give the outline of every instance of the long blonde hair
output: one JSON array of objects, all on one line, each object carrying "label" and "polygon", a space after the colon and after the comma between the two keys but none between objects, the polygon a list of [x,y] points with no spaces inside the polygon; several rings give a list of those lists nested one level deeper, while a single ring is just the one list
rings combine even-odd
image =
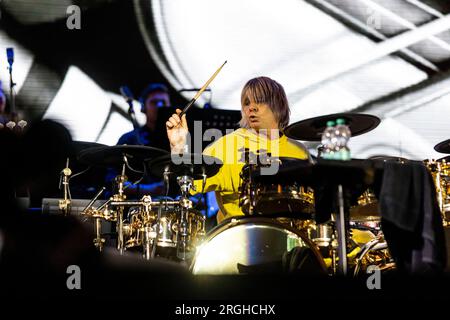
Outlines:
[{"label": "long blonde hair", "polygon": [[242,89],[241,96],[241,111],[242,117],[239,123],[240,127],[245,128],[249,128],[249,125],[244,117],[243,108],[251,102],[258,103],[266,103],[274,114],[276,120],[277,120],[279,129],[282,130],[289,124],[290,110],[285,91],[281,84],[268,77],[258,77],[249,80]]}]

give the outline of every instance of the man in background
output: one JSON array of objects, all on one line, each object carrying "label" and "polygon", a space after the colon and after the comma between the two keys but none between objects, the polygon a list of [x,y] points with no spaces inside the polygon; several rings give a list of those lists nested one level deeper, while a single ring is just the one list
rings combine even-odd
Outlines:
[{"label": "man in background", "polygon": [[170,98],[168,89],[164,84],[158,83],[150,83],[144,90],[141,95],[139,100],[141,104],[141,112],[146,115],[146,124],[135,131],[135,129],[122,135],[118,140],[117,145],[141,145],[159,148],[165,150],[169,150],[169,144],[166,132],[157,130],[158,113],[158,109],[162,107],[167,107],[171,106]]}]

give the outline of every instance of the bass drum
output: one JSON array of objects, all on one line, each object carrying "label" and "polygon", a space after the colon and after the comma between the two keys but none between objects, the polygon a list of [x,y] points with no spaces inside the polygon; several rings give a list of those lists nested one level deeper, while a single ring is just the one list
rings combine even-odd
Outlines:
[{"label": "bass drum", "polygon": [[319,274],[327,274],[324,261],[316,246],[311,242],[303,232],[290,227],[268,218],[250,217],[234,218],[224,222],[215,228],[206,236],[205,240],[198,248],[191,266],[192,274],[243,274],[285,272],[301,272]]}]

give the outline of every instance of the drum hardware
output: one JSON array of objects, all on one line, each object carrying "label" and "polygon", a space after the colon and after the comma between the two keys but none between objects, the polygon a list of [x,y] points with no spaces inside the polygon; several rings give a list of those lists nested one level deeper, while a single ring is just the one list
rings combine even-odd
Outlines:
[{"label": "drum hardware", "polygon": [[59,201],[59,208],[62,212],[64,216],[68,216],[70,212],[71,199],[69,184],[69,180],[72,173],[71,169],[69,167],[69,158],[67,158],[66,165],[66,167],[62,170],[61,174],[60,183],[60,189],[62,183],[63,191],[63,199]]},{"label": "drum hardware", "polygon": [[432,177],[435,186],[437,199],[443,221],[444,227],[450,225],[450,221],[447,219],[446,210],[446,206],[448,195],[448,188],[450,187],[449,174],[448,175],[449,166],[445,160],[436,160],[432,159],[430,160],[425,160],[424,162]]},{"label": "drum hardware", "polygon": [[[100,146],[87,149],[78,154],[78,160],[88,164],[93,165],[121,167],[121,173],[115,177],[114,181],[117,188],[117,193],[112,196],[104,205],[97,209],[88,208],[83,214],[111,221],[117,221],[116,229],[117,233],[117,248],[120,254],[123,254],[125,249],[124,236],[124,213],[126,196],[124,193],[125,188],[124,184],[128,179],[125,173],[126,167],[135,172],[139,172],[131,168],[130,161],[133,161],[133,164],[144,166],[145,161],[161,155],[168,154],[167,151],[155,148],[142,146],[137,146],[119,145],[121,146],[104,147]],[[145,211],[147,200],[141,201]],[[131,232],[130,227],[126,225],[126,232]],[[110,207],[114,208],[111,211]]]},{"label": "drum hardware", "polygon": [[377,201],[377,200],[374,194],[370,190],[366,190],[358,199],[357,203],[359,204],[357,205],[367,205]]},{"label": "drum hardware", "polygon": [[[222,165],[221,161],[213,157],[193,153],[193,154],[186,153],[178,155],[167,155],[159,157],[147,163],[148,171],[155,176],[163,178],[166,183],[171,179],[176,181],[180,188],[181,192],[181,196],[177,204],[177,208],[179,211],[179,219],[169,219],[172,221],[176,221],[171,228],[176,234],[176,241],[177,258],[183,261],[190,259],[190,255],[193,243],[200,237],[205,234],[205,218],[192,212],[192,201],[188,199],[190,191],[194,190],[194,180],[201,180],[203,184],[202,188],[203,190],[206,183],[206,178],[217,174]],[[163,220],[159,219],[159,222]]]},{"label": "drum hardware", "polygon": [[[119,205],[116,209],[117,215],[117,227],[116,225],[118,235],[117,236],[117,248],[122,256],[124,252],[124,245],[123,222],[123,215],[124,207]],[[125,201],[126,197],[124,193],[124,184],[127,180],[125,173],[126,166],[125,163],[122,166],[122,171],[120,175],[116,176],[115,181],[118,187],[118,194],[113,195],[113,200],[117,202]],[[126,157],[124,154],[123,157],[126,161]]]},{"label": "drum hardware", "polygon": [[337,274],[337,268],[338,245],[339,245],[336,232],[335,217],[336,216],[332,216],[332,220],[326,223],[318,224],[312,224],[311,227],[312,230],[308,232],[308,236],[312,241],[318,248],[322,254],[324,258],[328,256],[331,260],[329,273],[333,275]]},{"label": "drum hardware", "polygon": [[[426,160],[425,162],[427,166],[430,170],[432,174],[436,186],[439,206],[443,217],[444,227],[450,226],[450,217],[448,208],[450,203],[450,157],[449,156],[442,158],[435,161],[433,160],[430,161]],[[434,146],[434,150],[441,153],[450,154],[450,138],[439,143]]]},{"label": "drum hardware", "polygon": [[343,188],[342,184],[339,184],[337,188],[338,189],[337,193],[338,211],[336,225],[338,241],[339,241],[339,250],[338,254],[339,260],[338,265],[338,269],[344,276],[347,275],[348,270],[347,251],[347,236],[346,221],[344,205],[344,201]]},{"label": "drum hardware", "polygon": [[[183,261],[187,260],[186,259],[186,255],[187,251],[189,230],[188,229],[188,217],[189,211],[192,207],[192,201],[189,200],[188,196],[191,189],[195,190],[193,183],[194,179],[189,176],[185,175],[183,176],[177,177],[177,181],[180,187],[181,192],[180,205],[180,220],[178,226],[177,235],[180,237],[177,240],[177,257]],[[206,178],[206,175],[203,175],[203,182]]]},{"label": "drum hardware", "polygon": [[[129,238],[125,244],[126,248],[143,245],[143,255],[145,259],[151,259],[155,257],[156,249],[157,246],[166,247],[177,247],[177,257],[181,260],[189,258],[187,253],[191,250],[190,242],[192,237],[197,237],[204,233],[205,224],[201,223],[202,232],[195,232],[192,229],[194,225],[190,210],[192,206],[192,202],[186,198],[182,198],[177,201],[169,201],[165,200],[157,201],[152,201],[151,196],[146,195],[139,201],[114,201],[110,202],[110,206],[135,207],[139,208],[138,214],[132,214],[130,220],[130,224],[124,224],[124,236]],[[152,210],[153,206],[158,208],[158,214],[155,216]],[[184,184],[190,179],[180,179],[180,183]],[[168,210],[169,206],[174,207],[175,213]],[[177,239],[173,239],[172,233],[175,233]],[[184,216],[184,225],[183,223],[181,216]],[[175,212],[179,209],[179,213]]]},{"label": "drum hardware", "polygon": [[[241,180],[240,187],[239,205],[244,213],[250,215],[275,216],[287,216],[305,220],[311,219],[314,212],[314,197],[312,188],[303,186],[306,177],[311,176],[311,170],[312,164],[307,160],[302,160],[294,158],[280,157],[269,157],[266,163],[258,164],[246,163],[242,169],[240,175]],[[274,175],[264,175],[262,169],[274,164],[274,160],[278,162],[278,172]],[[293,179],[291,170],[295,170],[295,175]]]},{"label": "drum hardware", "polygon": [[354,270],[353,274],[355,277],[358,276],[363,267],[367,268],[368,266],[373,265],[377,266],[381,271],[390,270],[395,268],[395,264],[389,252],[387,244],[384,240],[383,236],[377,236],[376,238],[370,241],[363,246],[355,259],[354,265]]},{"label": "drum hardware", "polygon": [[369,188],[360,195],[357,200],[357,205],[352,206],[350,209],[350,220],[353,222],[379,221],[381,217],[378,200],[372,190]]},{"label": "drum hardware", "polygon": [[245,163],[240,173],[240,177],[241,181],[239,188],[239,205],[244,213],[249,215],[253,215],[254,201],[254,190],[252,187],[252,174],[255,170],[255,165],[250,162],[249,149],[245,148],[244,153]]},{"label": "drum hardware", "polygon": [[90,215],[94,217],[95,219],[95,231],[96,237],[93,242],[95,246],[100,252],[101,250],[102,252],[105,241],[105,239],[101,237],[102,232],[101,231],[101,218],[105,218],[103,215],[99,216],[98,213],[99,211],[92,208],[92,206],[95,202],[98,199],[105,189],[105,187],[102,187],[88,204],[82,212],[82,214],[86,215]]}]

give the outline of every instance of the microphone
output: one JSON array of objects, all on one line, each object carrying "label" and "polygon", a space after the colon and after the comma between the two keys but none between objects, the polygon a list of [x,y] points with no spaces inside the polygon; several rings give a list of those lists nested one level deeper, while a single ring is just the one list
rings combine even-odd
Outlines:
[{"label": "microphone", "polygon": [[8,64],[9,62],[9,64],[11,68],[14,61],[14,51],[12,47],[6,49]]},{"label": "microphone", "polygon": [[121,86],[120,89],[121,94],[125,100],[129,103],[134,99],[131,91],[128,86]]}]

